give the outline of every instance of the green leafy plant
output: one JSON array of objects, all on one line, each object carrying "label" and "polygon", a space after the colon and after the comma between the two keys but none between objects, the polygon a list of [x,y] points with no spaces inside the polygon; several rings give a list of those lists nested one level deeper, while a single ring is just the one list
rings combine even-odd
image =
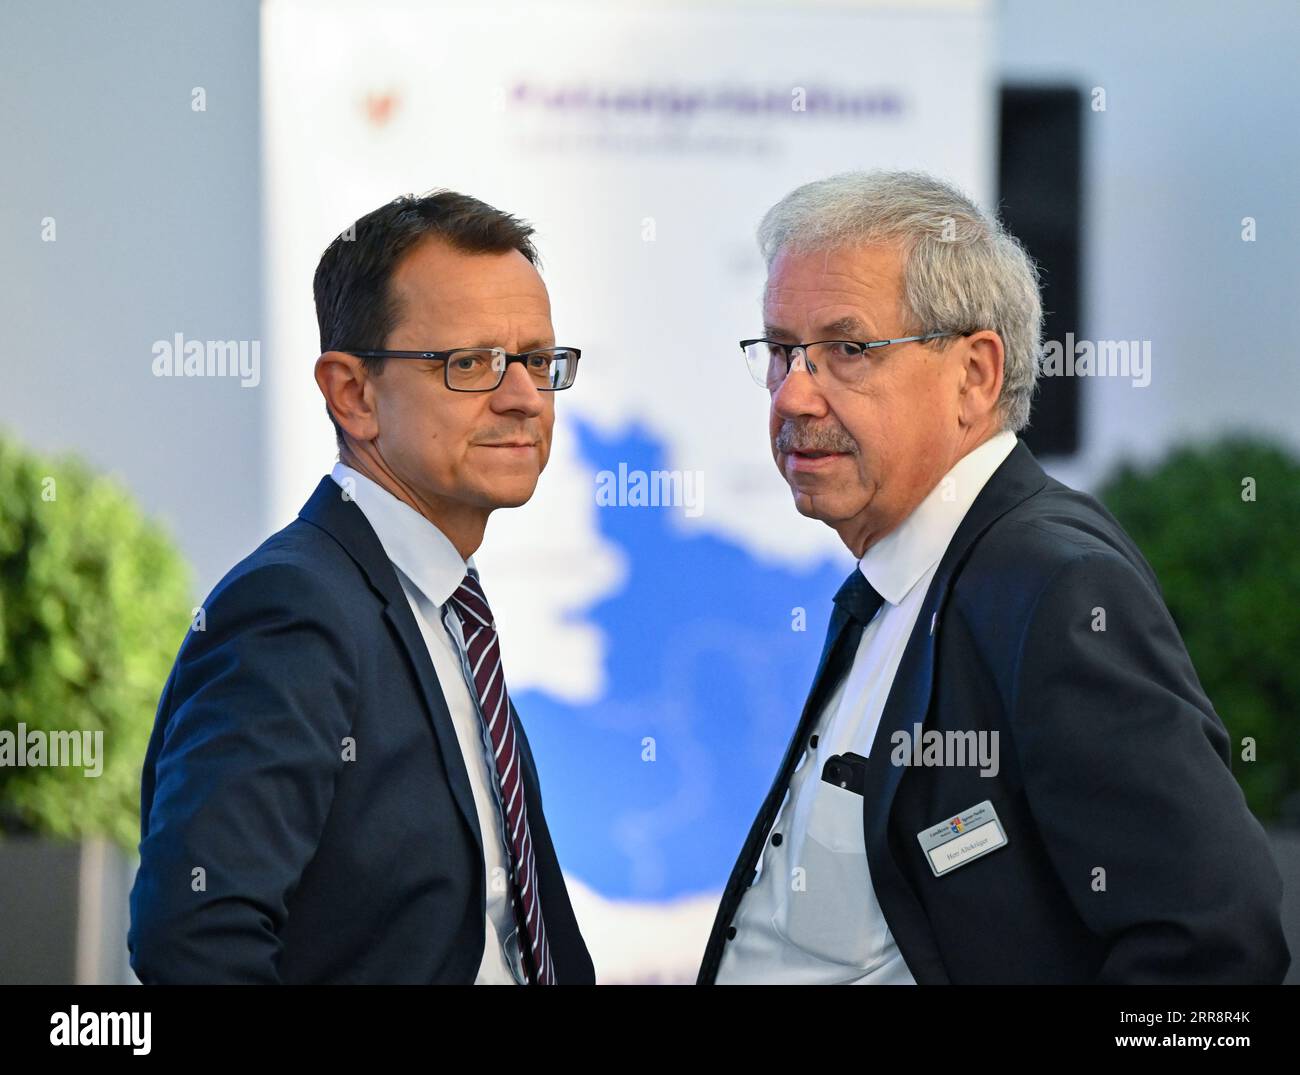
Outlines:
[{"label": "green leafy plant", "polygon": [[88,777],[86,765],[0,765],[0,831],[76,839],[99,835],[133,850],[139,838],[140,775],[156,705],[177,648],[191,619],[191,570],[162,529],[145,518],[128,493],[75,459],[42,459],[0,435],[0,732],[50,737],[59,732],[101,733],[100,775]]},{"label": "green leafy plant", "polygon": [[[1233,738],[1233,769],[1253,811],[1260,820],[1296,823],[1300,799],[1300,461],[1281,446],[1245,437],[1231,437],[1210,444],[1178,448],[1150,469],[1123,465],[1104,484],[1098,496],[1116,516],[1151,563],[1204,688]],[[1256,760],[1243,760],[1243,738],[1255,740]]]}]

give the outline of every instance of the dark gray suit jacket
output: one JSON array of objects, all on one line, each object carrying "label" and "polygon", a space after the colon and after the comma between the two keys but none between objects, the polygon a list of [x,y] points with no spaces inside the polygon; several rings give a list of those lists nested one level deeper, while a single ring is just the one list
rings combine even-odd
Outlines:
[{"label": "dark gray suit jacket", "polygon": [[[1020,441],[976,498],[941,561],[895,678],[867,764],[863,808],[865,848],[875,892],[898,948],[918,983],[1280,983],[1290,962],[1280,920],[1281,881],[1266,838],[1229,769],[1234,746],[1199,682],[1149,565],[1113,517],[1097,501],[1048,477]],[[714,981],[733,918],[814,717],[834,686],[820,671],[802,720],[727,884],[699,975],[701,984]],[[919,724],[941,732],[999,732],[1000,773],[984,778],[977,767],[907,767],[891,762],[892,734]],[[916,834],[989,799],[1006,831],[1007,845],[937,877],[932,873]],[[1093,630],[1097,609],[1105,609],[1105,631]]]},{"label": "dark gray suit jacket", "polygon": [[[485,944],[484,856],[467,770],[431,659],[395,572],[362,512],[327,475],[296,519],[230,571],[205,602],[206,629],[187,634],[161,698],[143,772],[140,867],[131,895],[130,963],[143,983],[470,983],[475,977]],[[543,813],[538,776],[521,724],[518,729],[539,888],[553,960],[560,983],[593,983],[593,966],[577,926]],[[355,742],[355,760],[344,761],[344,739]],[[194,892],[195,869],[204,871],[206,889]]]}]

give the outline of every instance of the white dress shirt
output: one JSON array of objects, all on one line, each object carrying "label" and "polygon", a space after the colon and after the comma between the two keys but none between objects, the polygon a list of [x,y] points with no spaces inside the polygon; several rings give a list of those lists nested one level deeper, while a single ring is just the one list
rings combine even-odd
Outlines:
[{"label": "white dress shirt", "polygon": [[976,496],[1017,443],[1013,432],[1001,431],[963,457],[900,525],[867,550],[857,566],[885,602],[862,634],[852,665],[816,719],[778,815],[765,842],[754,883],[744,894],[733,920],[737,936],[726,942],[717,977],[718,983],[873,984],[916,984],[892,937],[875,895],[864,844],[862,796],[819,779],[828,758],[850,752],[869,758],[894,677],[943,554]]},{"label": "white dress shirt", "polygon": [[333,467],[331,478],[353,499],[371,525],[395,571],[426,644],[453,724],[468,774],[484,849],[486,914],[484,949],[474,984],[515,984],[510,964],[520,967],[515,921],[509,898],[509,861],[495,776],[489,762],[491,752],[468,670],[459,618],[447,602],[474,563],[464,561],[452,543],[432,522],[367,477],[340,462]]}]

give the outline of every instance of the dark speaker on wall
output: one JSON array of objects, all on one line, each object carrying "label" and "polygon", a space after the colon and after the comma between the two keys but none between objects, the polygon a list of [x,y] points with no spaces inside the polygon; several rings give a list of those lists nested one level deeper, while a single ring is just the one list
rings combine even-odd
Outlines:
[{"label": "dark speaker on wall", "polygon": [[[1074,87],[1006,86],[1001,90],[999,152],[999,206],[1006,228],[1019,238],[1040,268],[1044,314],[1044,339],[1064,340],[1066,332],[1087,339],[1080,317],[1081,232],[1082,228],[1082,123],[1085,105],[1083,93]],[[1042,377],[1035,399],[1029,427],[1020,434],[1037,456],[1070,456],[1079,449],[1080,386],[1077,377]]]}]

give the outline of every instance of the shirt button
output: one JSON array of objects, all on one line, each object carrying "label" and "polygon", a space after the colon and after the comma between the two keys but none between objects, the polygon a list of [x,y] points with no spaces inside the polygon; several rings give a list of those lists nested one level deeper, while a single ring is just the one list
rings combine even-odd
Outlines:
[{"label": "shirt button", "polygon": [[737,931],[735,926],[729,926],[726,935],[728,940],[731,940],[735,938]]},{"label": "shirt button", "polygon": [[772,835],[771,840],[773,846],[780,846],[783,838],[779,832]]}]

